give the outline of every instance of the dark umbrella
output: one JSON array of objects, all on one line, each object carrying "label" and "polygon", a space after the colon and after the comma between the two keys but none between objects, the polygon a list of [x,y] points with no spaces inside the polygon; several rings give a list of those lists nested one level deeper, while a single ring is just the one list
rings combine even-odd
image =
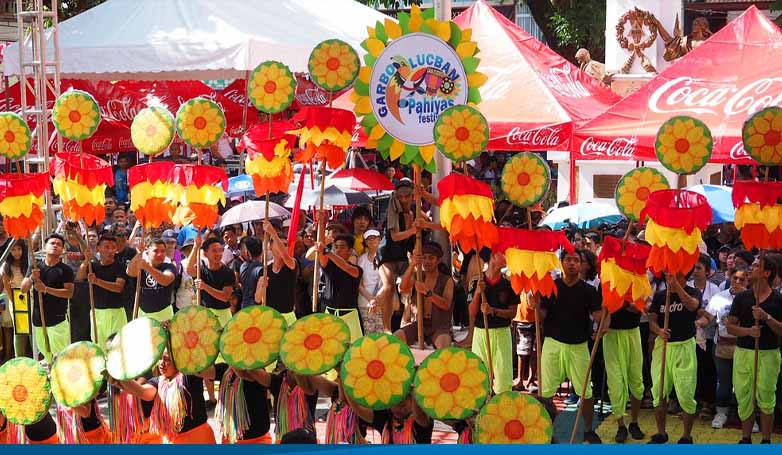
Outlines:
[{"label": "dark umbrella", "polygon": [[[369,196],[362,192],[350,190],[344,190],[333,185],[326,188],[323,195],[323,201],[324,207],[346,207],[371,204],[372,200]],[[300,209],[314,208],[320,206],[320,188],[313,190],[305,190],[302,194]],[[290,196],[284,205],[288,208],[294,208],[295,198]]]}]

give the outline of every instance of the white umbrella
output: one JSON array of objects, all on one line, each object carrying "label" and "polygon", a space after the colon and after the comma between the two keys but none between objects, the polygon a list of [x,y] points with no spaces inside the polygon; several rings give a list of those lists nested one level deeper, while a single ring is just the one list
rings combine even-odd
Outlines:
[{"label": "white umbrella", "polygon": [[545,217],[541,224],[548,226],[555,230],[564,228],[571,223],[582,229],[588,229],[599,226],[601,224],[613,224],[619,222],[622,218],[621,214],[615,206],[610,204],[594,202],[586,202],[554,209]]},{"label": "white umbrella", "polygon": [[[229,225],[245,223],[264,219],[265,211],[265,201],[247,201],[228,210],[223,215],[221,221],[221,227]],[[275,203],[269,202],[269,218],[285,219],[290,217],[290,212],[283,207]]]}]

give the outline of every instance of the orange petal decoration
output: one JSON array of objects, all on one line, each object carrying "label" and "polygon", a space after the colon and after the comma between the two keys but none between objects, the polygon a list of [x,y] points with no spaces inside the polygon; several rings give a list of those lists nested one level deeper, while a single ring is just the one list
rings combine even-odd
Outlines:
[{"label": "orange petal decoration", "polygon": [[53,190],[61,199],[63,206],[63,214],[66,220],[77,222],[82,220],[88,225],[102,222],[105,216],[105,191],[108,186],[113,186],[113,175],[110,163],[96,156],[88,154],[59,152],[55,154],[50,163],[50,172],[53,177]]},{"label": "orange petal decoration", "polygon": [[754,248],[763,249],[778,249],[782,248],[782,189],[782,182],[769,182],[739,181],[734,184],[732,197],[734,205],[737,209],[735,213],[735,226],[741,230],[741,239],[746,248],[750,250]]},{"label": "orange petal decoration", "polygon": [[173,191],[166,201],[171,202],[177,202],[179,205],[173,215],[173,223],[180,225],[186,225],[191,223],[198,229],[214,226],[218,219],[218,204],[225,205],[225,193],[228,187],[227,176],[222,168],[213,166],[184,164],[174,166],[171,179]]},{"label": "orange petal decoration", "polygon": [[291,128],[291,124],[286,124],[283,128],[277,127],[270,130],[267,125],[258,124],[244,135],[237,148],[241,151],[247,151],[248,155],[245,161],[245,172],[252,178],[256,195],[262,195],[267,193],[288,192],[289,186],[293,179],[293,171],[289,157],[296,140],[295,136],[283,133]]},{"label": "orange petal decoration", "polygon": [[479,251],[483,247],[491,248],[498,240],[497,227],[493,224],[494,214],[493,193],[488,185],[473,178],[456,173],[452,173],[438,183],[440,213],[441,224],[449,233],[451,241],[459,243],[462,251],[467,252],[473,250]]},{"label": "orange petal decoration", "polygon": [[30,173],[26,174],[0,174],[0,214],[3,218],[4,227],[10,236],[16,239],[23,239],[28,237],[39,227],[43,220],[43,213],[42,208],[44,201],[44,194],[49,185],[49,177],[47,173]]},{"label": "orange petal decoration", "polygon": [[533,292],[547,297],[558,292],[551,274],[554,270],[563,268],[556,251],[561,248],[572,254],[575,250],[563,231],[533,231],[522,229],[499,227],[498,232],[498,240],[494,250],[505,253],[507,266],[511,277],[511,283],[515,292]]},{"label": "orange petal decoration", "polygon": [[302,151],[296,155],[295,160],[301,163],[309,162],[315,159],[320,161],[326,160],[330,168],[338,168],[344,164],[346,153],[351,144],[353,131],[355,127],[356,119],[352,111],[328,107],[307,107],[302,109],[294,116],[293,121],[298,127],[287,132],[299,136]]},{"label": "orange petal decoration", "polygon": [[646,272],[646,261],[651,250],[649,246],[628,241],[624,242],[614,237],[606,236],[598,259],[603,300],[610,313],[614,313],[623,307],[625,302],[631,302],[640,312],[645,312],[645,305],[647,298],[653,294]]},{"label": "orange petal decoration", "polygon": [[173,187],[171,180],[175,163],[162,161],[156,162],[139,164],[130,168],[128,172],[128,180],[130,192],[130,206],[137,220],[146,228],[160,227],[162,223],[171,223],[177,204],[173,201],[168,201],[167,197],[173,193]]}]

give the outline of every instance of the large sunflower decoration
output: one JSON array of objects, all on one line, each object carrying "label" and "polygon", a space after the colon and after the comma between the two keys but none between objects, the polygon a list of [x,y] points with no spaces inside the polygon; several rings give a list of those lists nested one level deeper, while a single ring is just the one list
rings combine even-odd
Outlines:
[{"label": "large sunflower decoration", "polygon": [[387,18],[383,23],[377,22],[375,26],[368,28],[369,36],[361,45],[367,51],[351,96],[356,115],[363,118],[361,123],[368,137],[367,148],[376,148],[385,159],[399,160],[404,164],[416,164],[429,171],[435,171],[434,153],[436,149],[433,129],[431,138],[414,145],[400,141],[384,128],[373,109],[373,99],[376,95],[375,90],[370,87],[373,73],[387,71],[387,67],[379,68],[375,63],[397,39],[416,33],[425,34],[441,43],[443,48],[449,47],[463,68],[466,75],[466,80],[452,80],[450,74],[427,67],[412,69],[404,57],[392,59],[398,71],[393,77],[396,81],[388,85],[391,91],[384,101],[390,116],[402,109],[409,109],[409,103],[405,98],[410,89],[417,90],[418,79],[425,80],[428,93],[437,93],[453,102],[457,93],[467,93],[462,99],[471,105],[478,105],[481,100],[479,89],[488,79],[485,75],[476,71],[480,61],[476,56],[479,51],[476,41],[472,41],[472,29],[462,29],[452,21],[439,21],[434,18],[434,8],[423,11],[416,5],[412,5],[410,13],[399,13],[397,22]]},{"label": "large sunflower decoration", "polygon": [[754,248],[763,249],[777,249],[782,248],[782,199],[782,182],[768,182],[738,181],[734,183],[732,196],[734,205],[736,208],[734,225],[741,230],[741,239],[748,251]]},{"label": "large sunflower decoration", "polygon": [[553,434],[553,425],[550,417],[544,406],[534,396],[517,392],[505,392],[494,397],[482,408],[476,420],[476,442],[480,444],[550,444]]},{"label": "large sunflower decoration", "polygon": [[81,341],[70,345],[55,357],[51,371],[51,385],[52,393],[57,403],[69,407],[75,407],[90,402],[99,392],[104,382],[104,373],[106,362],[103,350],[96,343]]},{"label": "large sunflower decoration", "polygon": [[415,377],[414,395],[419,405],[430,417],[441,420],[462,420],[476,413],[484,403],[489,394],[489,374],[483,361],[475,353],[456,347],[450,347],[434,351],[418,367]]},{"label": "large sunflower decoration", "polygon": [[190,306],[176,313],[170,323],[170,335],[174,361],[177,369],[185,374],[195,374],[202,371],[215,362],[219,352],[218,346],[220,326],[218,319],[206,308],[202,306]]},{"label": "large sunflower decoration", "polygon": [[0,155],[8,159],[18,159],[23,157],[29,152],[32,142],[31,133],[28,125],[19,114],[11,112],[2,112],[0,115]]},{"label": "large sunflower decoration", "polygon": [[562,265],[557,253],[561,248],[573,255],[575,250],[563,231],[534,231],[522,229],[499,227],[498,232],[499,241],[496,247],[498,251],[504,252],[513,289],[517,294],[531,292],[547,297],[558,292],[551,273],[555,270],[562,270]]},{"label": "large sunflower decoration", "polygon": [[105,216],[105,193],[107,187],[113,186],[113,172],[110,164],[97,156],[89,154],[60,152],[53,157],[50,164],[50,172],[53,177],[52,186],[55,194],[60,197],[63,207],[63,215],[65,219],[75,222],[82,220],[88,225],[95,223],[102,223]]},{"label": "large sunflower decoration", "polygon": [[532,206],[545,196],[549,186],[551,173],[548,165],[537,153],[524,152],[514,155],[504,166],[501,179],[501,187],[507,198],[516,205],[522,207]]},{"label": "large sunflower decoration", "polygon": [[348,326],[338,317],[324,313],[315,313],[296,321],[283,336],[280,345],[280,358],[287,368],[295,373],[305,375],[314,375],[321,374],[335,367],[339,362],[347,349],[350,339],[350,332]]},{"label": "large sunflower decoration", "polygon": [[222,109],[216,102],[200,97],[196,97],[182,104],[178,110],[175,119],[177,132],[183,141],[194,148],[207,148],[217,143],[225,131],[226,127],[226,120]]},{"label": "large sunflower decoration", "polygon": [[52,120],[59,134],[64,137],[74,141],[78,141],[86,139],[93,135],[97,129],[101,119],[98,102],[88,93],[78,90],[71,90],[61,95],[55,103],[52,109]]},{"label": "large sunflower decoration", "polygon": [[131,139],[135,148],[145,155],[152,156],[159,154],[169,147],[174,138],[175,132],[175,119],[169,110],[163,107],[157,106],[152,106],[143,109],[136,114],[130,127]]},{"label": "large sunflower decoration", "polygon": [[434,139],[438,150],[451,160],[456,162],[472,160],[482,153],[487,147],[490,132],[488,123],[480,111],[469,105],[458,105],[447,109],[438,117],[434,129]]},{"label": "large sunflower decoration", "polygon": [[291,104],[294,98],[296,90],[296,78],[287,66],[277,61],[265,61],[258,65],[250,75],[250,79],[247,87],[249,101],[260,111],[269,114],[279,113],[287,109]]},{"label": "large sunflower decoration", "polygon": [[10,236],[16,239],[26,239],[40,226],[43,220],[43,214],[44,194],[49,186],[49,173],[38,173],[20,174],[12,173],[10,174],[0,174],[0,215],[3,219],[3,224],[6,231]]},{"label": "large sunflower decoration", "polygon": [[657,134],[655,145],[656,154],[659,161],[668,169],[680,175],[693,174],[702,168],[708,161],[711,156],[714,143],[710,130],[702,121],[688,116],[676,116],[663,123]]},{"label": "large sunflower decoration", "polygon": [[638,222],[640,218],[641,211],[645,208],[648,198],[653,192],[670,188],[668,181],[663,174],[653,168],[639,167],[628,172],[619,180],[615,192],[615,199],[620,212],[631,221]]},{"label": "large sunflower decoration", "polygon": [[320,43],[315,47],[310,55],[308,63],[309,72],[314,83],[330,92],[337,92],[349,86],[356,78],[359,72],[360,64],[358,54],[349,44],[337,39],[330,39]]},{"label": "large sunflower decoration", "polygon": [[407,396],[414,377],[414,359],[410,348],[398,338],[387,334],[373,333],[362,337],[355,342],[346,353],[342,365],[340,377],[343,378],[343,386],[346,394],[359,405],[373,410],[386,409],[399,403]]},{"label": "large sunflower decoration", "polygon": [[150,371],[161,358],[168,340],[168,335],[159,322],[145,317],[141,317],[132,321],[123,327],[111,341],[108,348],[106,368],[110,376],[118,380],[132,380]]},{"label": "large sunflower decoration", "polygon": [[20,357],[11,360],[0,366],[0,412],[12,423],[18,425],[28,425],[38,422],[48,410],[51,401],[50,386],[46,370],[32,359],[25,357]]},{"label": "large sunflower decoration", "polygon": [[449,234],[451,241],[458,243],[464,252],[477,251],[484,247],[491,248],[497,241],[497,228],[494,224],[494,197],[490,187],[486,184],[473,178],[456,173],[452,173],[439,182],[438,186],[441,224]]},{"label": "large sunflower decoration", "polygon": [[254,305],[238,311],[225,327],[219,341],[220,352],[227,363],[236,368],[244,370],[251,370],[265,367],[277,359],[280,347],[280,342],[286,330],[286,321],[278,311],[268,306]]},{"label": "large sunflower decoration", "polygon": [[745,122],[742,129],[742,136],[744,147],[748,154],[755,160],[763,165],[772,166],[778,166],[782,164],[782,108],[774,106],[763,109],[756,113]]}]

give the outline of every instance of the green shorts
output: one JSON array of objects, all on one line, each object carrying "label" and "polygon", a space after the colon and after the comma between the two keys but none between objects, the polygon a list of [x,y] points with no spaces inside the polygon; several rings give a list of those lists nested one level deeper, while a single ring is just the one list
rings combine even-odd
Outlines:
[{"label": "green shorts", "polygon": [[173,317],[174,314],[173,307],[170,305],[160,311],[149,313],[146,312],[140,308],[139,309],[138,317],[146,317],[157,321],[162,323],[163,322],[170,321]]},{"label": "green shorts", "polygon": [[44,356],[48,364],[52,365],[52,355],[57,355],[68,346],[71,344],[70,327],[69,321],[67,319],[53,326],[47,326],[47,333],[51,350],[50,354],[46,352],[46,346],[42,327],[33,326],[33,333],[37,348]]},{"label": "green shorts", "polygon": [[[576,394],[581,394],[584,387],[584,380],[589,362],[590,354],[586,342],[578,344],[569,344],[560,342],[550,337],[546,337],[541,351],[541,378],[543,385],[541,393],[544,398],[552,398],[565,378],[569,378],[575,388]],[[584,398],[589,400],[592,396],[591,379],[588,384]]]},{"label": "green shorts", "polygon": [[351,336],[350,344],[351,344],[363,336],[363,334],[358,309],[337,309],[329,307],[326,307],[326,313],[334,315],[338,317],[344,321],[350,330]]},{"label": "green shorts", "polygon": [[[663,396],[666,400],[674,386],[677,399],[683,411],[691,415],[696,413],[697,404],[694,398],[697,380],[697,369],[696,346],[695,338],[693,337],[687,340],[678,342],[668,342],[667,346]],[[655,341],[652,357],[651,373],[653,385],[652,384],[653,406],[658,406],[661,398],[659,388],[660,375],[662,364],[662,350],[663,344],[662,339],[658,337]]]},{"label": "green shorts", "polygon": [[[776,402],[776,392],[777,380],[780,373],[781,358],[779,349],[772,349],[768,350],[760,350],[758,358],[758,375],[756,391],[756,398],[757,406],[763,414],[769,415],[773,413]],[[749,419],[754,413],[751,394],[754,377],[754,350],[743,348],[737,346],[734,353],[733,368],[733,383],[735,394],[738,404],[738,415],[742,421]]]},{"label": "green shorts", "polygon": [[510,327],[493,328],[488,330],[476,327],[474,331],[472,343],[472,352],[479,356],[485,363],[489,363],[486,348],[486,336],[487,332],[490,339],[494,379],[493,390],[497,394],[511,390],[513,379],[513,345]]},{"label": "green shorts", "polygon": [[92,339],[96,340],[101,349],[106,349],[106,341],[108,337],[117,333],[128,323],[126,312],[124,308],[108,308],[106,309],[97,309],[95,310],[98,333],[98,338],[92,331],[92,324],[90,324],[91,328]]},{"label": "green shorts", "polygon": [[607,377],[608,392],[611,400],[613,415],[617,418],[623,418],[626,414],[626,405],[630,395],[640,401],[643,397],[644,388],[642,372],[643,358],[640,331],[638,327],[631,329],[612,329],[607,332],[602,339],[604,360]]}]

